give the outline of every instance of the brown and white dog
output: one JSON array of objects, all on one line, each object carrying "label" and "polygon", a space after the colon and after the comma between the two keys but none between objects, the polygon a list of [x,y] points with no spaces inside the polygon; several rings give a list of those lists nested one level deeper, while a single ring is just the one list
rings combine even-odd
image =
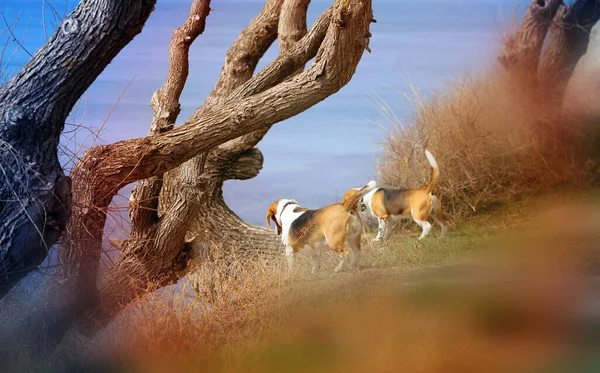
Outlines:
[{"label": "brown and white dog", "polygon": [[351,190],[346,193],[343,201],[326,206],[316,210],[310,210],[300,207],[296,201],[291,199],[283,199],[276,201],[268,208],[266,216],[267,222],[267,229],[269,229],[271,218],[275,223],[285,248],[285,253],[289,268],[292,267],[295,254],[304,248],[310,250],[312,261],[312,272],[316,273],[320,266],[320,254],[325,251],[332,250],[340,254],[340,261],[334,272],[339,272],[343,267],[347,254],[344,243],[349,243],[354,255],[351,265],[356,268],[361,256],[361,245],[362,221],[356,207],[360,199],[367,193],[376,187],[376,183],[372,181],[358,190]]},{"label": "brown and white dog", "polygon": [[429,216],[433,217],[434,221],[440,225],[442,232],[440,237],[444,236],[447,230],[447,224],[444,219],[439,199],[432,194],[434,188],[439,176],[439,167],[436,160],[430,152],[426,149],[425,154],[432,168],[432,172],[430,180],[427,186],[421,189],[397,189],[377,188],[366,194],[361,200],[359,204],[360,211],[370,210],[372,215],[378,219],[379,223],[378,232],[374,241],[379,241],[387,238],[391,230],[392,223],[397,219],[406,219],[411,218],[422,228],[422,232],[418,239],[420,240],[426,237],[431,229],[431,225],[427,220]]}]

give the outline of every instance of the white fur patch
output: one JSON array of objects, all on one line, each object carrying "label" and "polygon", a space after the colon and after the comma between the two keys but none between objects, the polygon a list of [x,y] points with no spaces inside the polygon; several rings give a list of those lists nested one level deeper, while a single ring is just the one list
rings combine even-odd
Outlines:
[{"label": "white fur patch", "polygon": [[377,217],[373,212],[372,206],[371,203],[372,198],[376,191],[377,192],[380,188],[375,188],[364,195],[361,200],[362,200],[362,203],[368,208],[371,213],[373,217],[377,218]]},{"label": "white fur patch", "polygon": [[426,149],[425,154],[426,156],[431,166],[431,167],[435,168],[439,168],[438,164],[436,160],[432,154],[427,150]]},{"label": "white fur patch", "polygon": [[292,222],[305,212],[294,212],[295,207],[299,206],[295,200],[291,199],[281,199],[278,204],[276,213],[276,217],[280,224],[282,228],[282,232],[281,236],[282,242],[285,246],[289,244],[289,230]]}]

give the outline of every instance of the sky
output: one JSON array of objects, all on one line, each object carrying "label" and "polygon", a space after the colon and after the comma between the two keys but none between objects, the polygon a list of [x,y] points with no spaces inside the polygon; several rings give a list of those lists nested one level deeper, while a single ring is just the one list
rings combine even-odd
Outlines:
[{"label": "sky", "polygon": [[[303,113],[275,125],[259,145],[265,159],[263,169],[256,178],[245,181],[227,181],[224,187],[225,199],[237,214],[250,223],[263,225],[266,208],[277,198],[294,198],[307,208],[318,208],[339,200],[348,189],[360,186],[377,177],[376,162],[382,140],[389,125],[383,114],[383,102],[390,106],[396,116],[408,122],[413,108],[406,96],[411,97],[413,88],[427,96],[435,90],[442,90],[449,81],[490,66],[494,61],[502,32],[527,5],[527,0],[373,0],[375,23],[371,25],[371,54],[365,52],[353,78],[341,91]],[[146,136],[153,115],[149,104],[152,93],[162,85],[168,68],[168,46],[172,30],[184,22],[189,12],[190,0],[159,0],[155,10],[142,31],[113,61],[90,87],[70,117],[69,122],[103,130],[95,145]],[[227,50],[240,32],[264,5],[264,0],[213,0],[205,31],[190,49],[191,71],[181,99],[182,110],[177,123],[182,124],[206,98],[216,82]],[[1,0],[0,5],[0,22],[11,24],[20,16],[13,33],[25,50],[16,45],[11,35],[3,33],[0,42],[10,41],[0,66],[6,67],[2,79],[7,79],[25,65],[30,54],[38,50],[78,2],[71,0]],[[68,151],[81,151],[93,138],[84,130],[68,126],[63,142]],[[309,26],[334,0],[311,0],[308,16]],[[257,71],[277,56],[277,44],[274,44],[258,66]],[[116,203],[126,205],[129,186]],[[72,166],[64,155],[65,168]]]}]

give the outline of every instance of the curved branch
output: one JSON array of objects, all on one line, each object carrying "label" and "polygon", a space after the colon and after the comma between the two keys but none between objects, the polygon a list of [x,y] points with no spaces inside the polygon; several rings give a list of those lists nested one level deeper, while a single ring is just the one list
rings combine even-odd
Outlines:
[{"label": "curved branch", "polygon": [[215,87],[203,105],[204,109],[209,109],[217,104],[220,99],[239,87],[239,85],[251,78],[259,61],[277,37],[277,27],[279,20],[281,7],[284,0],[267,0],[261,12],[251,21],[234,42],[226,54],[225,62]]},{"label": "curved branch", "polygon": [[[280,20],[278,28],[279,54],[289,51],[307,32],[307,12],[310,0],[285,0],[282,7]],[[300,73],[303,69],[303,67],[296,71],[296,73]]]},{"label": "curved branch", "polygon": [[[131,281],[140,286],[152,279],[154,283],[163,284],[181,273],[173,267],[182,267],[174,264],[174,260],[180,260],[186,246],[183,239],[193,216],[197,215],[197,203],[202,193],[199,176],[200,172],[195,172],[195,167],[199,167],[199,159],[189,162],[192,166],[192,172],[175,172],[167,174],[167,180],[175,180],[173,188],[165,188],[174,192],[173,198],[167,203],[161,202],[162,216],[158,217],[158,203],[157,197],[163,187],[162,178],[156,177],[140,182],[133,191],[130,212],[132,219],[132,232],[129,239],[122,243],[122,252],[117,261],[104,277],[101,290],[105,311],[99,310],[98,317],[112,309],[112,305],[124,302],[132,288],[123,286],[123,282]],[[207,100],[197,112],[197,118],[201,116],[224,95],[251,77],[257,63],[275,39],[280,7],[283,0],[268,0],[260,14],[254,18],[233,44],[227,55],[226,62],[216,86]],[[163,125],[153,126],[150,134],[170,132],[179,110],[178,100],[181,89],[170,90],[161,95],[162,88],[152,99],[156,103],[170,101],[172,105],[158,112],[155,108],[155,121],[164,116]],[[176,31],[171,46],[171,67],[166,85],[170,79],[178,82],[177,87],[183,88],[187,74],[187,49],[183,50],[175,42],[177,35]],[[178,68],[172,64],[178,59],[185,59],[184,74],[176,75]],[[87,257],[88,263],[97,263],[99,252]],[[201,8],[194,5],[190,13],[189,22]],[[81,255],[81,251],[72,246],[69,255]],[[151,253],[140,258],[139,253]],[[178,58],[174,58],[174,51],[179,53]],[[195,187],[181,187],[189,184]],[[160,263],[156,262],[155,258],[160,258]]]},{"label": "curved branch", "polygon": [[[286,44],[280,50],[278,57],[264,68],[252,79],[247,82],[229,96],[228,101],[234,102],[272,87],[289,78],[300,73],[306,63],[315,57],[325,37],[330,24],[333,11],[333,7],[326,10],[315,22],[309,31],[296,44]],[[261,129],[222,144],[213,152],[219,155],[209,155],[206,168],[217,167],[216,162],[222,159],[232,159],[239,153],[256,146],[269,130],[271,126],[266,126]],[[287,17],[288,21],[294,20],[294,25],[283,26],[279,28],[297,36],[301,35],[295,29],[303,27],[298,23],[298,19],[306,20],[305,15],[298,14],[299,6],[306,0],[293,0],[283,3],[294,10],[295,18]],[[288,39],[293,38],[289,35]]]},{"label": "curved branch", "polygon": [[[227,53],[224,65],[217,82],[213,90],[197,112],[198,116],[208,113],[211,109],[219,106],[223,100],[240,86],[251,78],[259,61],[277,37],[277,29],[283,0],[267,0],[261,12],[250,22],[233,43]],[[204,172],[206,158],[211,156],[206,152],[189,161],[178,170],[166,173],[160,200],[159,211],[164,211],[176,196],[177,180],[179,173],[184,173],[200,175]]]},{"label": "curved branch", "polygon": [[[210,10],[210,0],[195,0],[185,23],[174,31],[169,48],[169,69],[166,80],[161,88],[154,93],[151,102],[154,114],[150,128],[149,135],[164,133],[172,129],[180,112],[180,105],[179,100],[187,79],[189,71],[189,49],[198,36],[204,32],[207,17]],[[139,233],[158,221],[158,199],[163,183],[163,175],[159,174],[148,179],[140,181],[133,190],[130,199],[130,216],[132,230]]]}]

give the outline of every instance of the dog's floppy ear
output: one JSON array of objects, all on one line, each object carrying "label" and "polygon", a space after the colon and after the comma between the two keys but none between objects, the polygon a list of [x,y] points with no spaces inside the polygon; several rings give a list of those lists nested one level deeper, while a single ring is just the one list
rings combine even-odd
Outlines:
[{"label": "dog's floppy ear", "polygon": [[[344,203],[353,196],[357,193],[359,192],[360,188],[352,188],[345,193],[342,200],[342,204]],[[352,207],[355,208],[356,206],[356,205]]]},{"label": "dog's floppy ear", "polygon": [[266,214],[266,219],[267,223],[266,230],[270,230],[270,225],[271,219],[272,219],[276,226],[277,230],[277,234],[280,235],[282,230],[281,226],[277,220],[276,217],[277,207],[279,203],[279,199],[269,206],[269,207]]}]

